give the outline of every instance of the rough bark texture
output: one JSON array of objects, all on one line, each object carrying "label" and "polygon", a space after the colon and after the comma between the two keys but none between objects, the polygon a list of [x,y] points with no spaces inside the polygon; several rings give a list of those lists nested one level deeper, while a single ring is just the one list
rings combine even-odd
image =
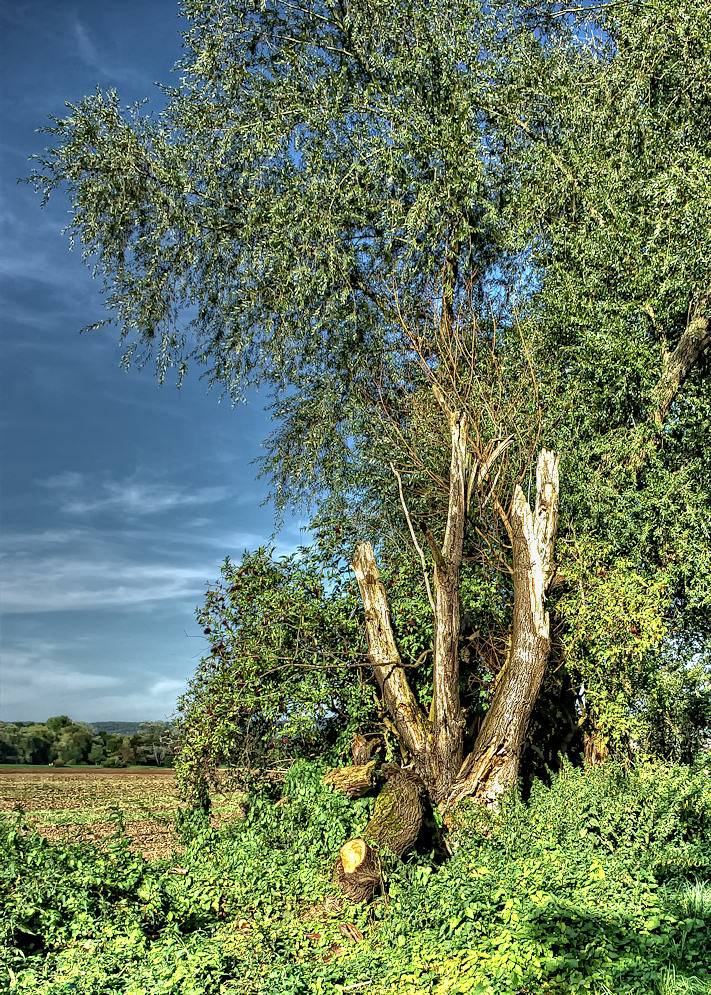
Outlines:
[{"label": "rough bark texture", "polygon": [[366,737],[356,733],[353,739],[351,746],[351,753],[354,765],[365,765],[370,761],[374,753],[381,750],[383,746],[383,741],[381,736]]},{"label": "rough bark texture", "polygon": [[460,607],[459,588],[467,510],[467,468],[468,428],[466,419],[455,412],[448,412],[451,435],[451,458],[447,523],[442,549],[438,550],[430,539],[434,554],[435,610],[433,694],[431,714],[432,738],[425,765],[425,775],[433,798],[437,800],[447,794],[461,767],[464,723],[460,707],[459,686],[459,649]]},{"label": "rough bark texture", "polygon": [[593,766],[600,766],[608,759],[609,753],[609,749],[604,741],[593,733],[587,733],[584,738],[584,755],[589,764]]},{"label": "rough bark texture", "polygon": [[334,879],[346,896],[354,902],[361,902],[370,900],[381,880],[380,865],[380,859],[378,853],[361,838],[356,838],[343,845],[340,850],[334,873]]},{"label": "rough bark texture", "polygon": [[447,804],[452,805],[469,796],[491,807],[496,805],[503,792],[518,776],[520,757],[528,722],[542,683],[550,649],[550,619],[545,607],[546,592],[554,572],[553,550],[557,525],[559,488],[558,456],[544,449],[538,460],[536,504],[533,513],[521,488],[516,488],[509,517],[513,544],[514,614],[509,653],[498,679],[493,699],[482,725],[473,750],[463,765],[458,783],[447,799]]},{"label": "rough bark texture", "polygon": [[369,792],[373,788],[375,781],[375,771],[377,764],[377,758],[374,758],[365,765],[353,765],[329,771],[323,778],[323,783],[331,786],[336,790],[341,791],[351,798],[361,797]]},{"label": "rough bark texture", "polygon": [[382,699],[392,718],[401,740],[413,756],[424,756],[427,750],[429,728],[427,719],[408,683],[393,633],[387,596],[370,543],[362,543],[357,547],[352,567],[358,583],[364,609],[369,654],[374,675],[380,688]]},{"label": "rough bark texture", "polygon": [[388,779],[377,798],[372,816],[362,836],[350,841],[341,848],[334,872],[335,879],[345,894],[355,901],[365,901],[371,898],[380,880],[379,851],[388,850],[400,858],[415,845],[420,832],[424,815],[425,786],[419,777],[411,771],[402,769],[392,764],[384,764],[382,770]]},{"label": "rough bark texture", "polygon": [[424,801],[426,790],[422,780],[412,771],[404,770],[393,764],[384,764],[381,769],[387,781],[377,797],[372,815],[364,833],[366,840],[381,850],[386,849],[400,857],[414,846],[420,831],[424,814]]},{"label": "rough bark texture", "polygon": [[655,390],[655,408],[652,419],[660,425],[664,422],[668,409],[688,376],[703,354],[711,345],[711,292],[707,292],[699,297],[686,328],[673,352],[666,357],[664,371]]}]

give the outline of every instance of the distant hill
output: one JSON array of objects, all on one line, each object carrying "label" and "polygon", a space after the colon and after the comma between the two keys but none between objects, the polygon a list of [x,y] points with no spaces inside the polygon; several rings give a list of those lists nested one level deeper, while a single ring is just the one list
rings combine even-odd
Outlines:
[{"label": "distant hill", "polygon": [[[130,736],[136,734],[143,723],[134,721],[123,721],[107,720],[109,721],[87,722],[82,724],[90,726],[95,733],[103,731],[113,734],[127,735]],[[33,721],[17,721],[11,722],[7,721],[2,723],[5,725],[20,725],[44,724]]]},{"label": "distant hill", "polygon": [[120,721],[102,721],[88,723],[96,733],[103,731],[113,734],[127,735],[130,736],[137,733],[142,723],[138,722]]}]

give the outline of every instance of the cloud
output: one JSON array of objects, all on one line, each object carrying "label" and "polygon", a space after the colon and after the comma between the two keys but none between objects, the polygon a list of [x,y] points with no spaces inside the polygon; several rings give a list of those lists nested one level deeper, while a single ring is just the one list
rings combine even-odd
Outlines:
[{"label": "cloud", "polygon": [[166,718],[174,712],[176,699],[186,688],[186,680],[162,677],[148,670],[140,675],[126,673],[122,676],[102,674],[92,669],[80,669],[62,662],[62,657],[70,657],[77,652],[79,641],[62,643],[39,639],[26,640],[4,648],[4,662],[2,678],[2,709],[4,721],[44,721],[52,715],[65,714],[78,721],[99,721],[109,719],[140,721]]},{"label": "cloud", "polygon": [[90,37],[88,29],[76,18],[72,26],[73,34],[77,52],[81,60],[89,67],[93,69],[101,68],[101,61],[99,57],[98,49]]},{"label": "cloud", "polygon": [[83,549],[66,555],[17,553],[3,556],[0,586],[0,603],[5,613],[28,613],[91,610],[102,608],[148,607],[161,602],[187,602],[194,604],[204,590],[206,578],[217,571],[215,566],[203,568],[176,565],[166,562],[135,562],[116,556],[108,559],[97,546],[93,556],[85,543]]},{"label": "cloud", "polygon": [[[148,479],[137,473],[129,478],[97,480],[94,474],[67,470],[38,481],[40,497],[52,508],[49,517],[43,510],[44,528],[7,531],[0,560],[0,605],[4,613],[30,615],[34,613],[96,611],[102,609],[152,611],[176,607],[191,613],[202,598],[207,584],[217,579],[224,555],[240,556],[245,549],[257,548],[265,542],[264,535],[248,530],[227,530],[217,527],[208,510],[231,498],[231,488],[219,486],[194,487]],[[277,546],[278,554],[291,552],[294,546],[286,535]]]},{"label": "cloud", "polygon": [[160,482],[152,482],[134,478],[120,481],[105,481],[97,483],[87,475],[73,471],[65,471],[38,482],[41,486],[51,492],[63,513],[74,515],[85,515],[102,511],[115,512],[132,516],[160,514],[175,509],[214,504],[230,497],[230,490],[224,486],[204,487],[193,490]]},{"label": "cloud", "polygon": [[117,82],[129,84],[135,84],[145,87],[149,79],[145,74],[127,62],[122,63],[110,58],[103,48],[95,41],[87,27],[76,15],[71,23],[71,32],[75,53],[78,58],[88,69],[97,74],[102,86],[107,85],[107,81],[112,83]]},{"label": "cloud", "polygon": [[89,693],[115,691],[122,683],[119,677],[91,671],[82,670],[62,662],[62,656],[71,656],[77,646],[41,639],[26,639],[3,648],[2,693],[2,707],[5,714],[21,722],[26,712],[30,719],[37,717],[33,709],[41,702],[40,711],[48,710],[47,714],[58,714],[56,705],[66,696],[75,697]]}]

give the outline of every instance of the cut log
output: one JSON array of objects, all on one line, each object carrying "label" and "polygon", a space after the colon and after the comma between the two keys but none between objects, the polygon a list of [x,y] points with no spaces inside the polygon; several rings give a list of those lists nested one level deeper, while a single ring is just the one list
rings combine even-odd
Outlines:
[{"label": "cut log", "polygon": [[333,769],[324,776],[323,783],[331,786],[336,790],[341,791],[351,798],[361,797],[369,792],[374,787],[375,771],[378,759],[374,758],[366,764],[360,765],[353,765],[342,768]]},{"label": "cut log", "polygon": [[368,901],[372,898],[376,888],[381,881],[380,864],[380,859],[376,850],[368,845],[363,838],[356,838],[349,841],[341,847],[335,870],[335,878],[344,894],[354,902]]},{"label": "cut log", "polygon": [[335,870],[335,879],[346,896],[355,902],[370,901],[381,879],[380,868],[380,851],[389,851],[399,858],[415,845],[422,826],[426,790],[420,778],[411,771],[404,770],[393,764],[384,764],[382,770],[388,780],[378,795],[372,816],[363,836],[351,840],[341,847]]},{"label": "cut log", "polygon": [[424,802],[426,790],[422,781],[414,772],[402,769],[394,764],[383,764],[382,773],[387,779],[376,800],[373,813],[363,836],[380,850],[386,849],[399,858],[413,847],[419,835],[424,814]]}]

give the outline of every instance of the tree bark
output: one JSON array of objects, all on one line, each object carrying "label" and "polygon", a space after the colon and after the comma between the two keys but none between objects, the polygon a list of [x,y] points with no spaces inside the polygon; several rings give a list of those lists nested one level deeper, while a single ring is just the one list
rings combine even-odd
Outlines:
[{"label": "tree bark", "polygon": [[375,779],[375,770],[378,758],[374,758],[365,765],[353,765],[329,771],[323,778],[323,783],[331,786],[336,790],[341,791],[351,798],[361,797],[369,792],[374,787]]},{"label": "tree bark", "polygon": [[364,901],[371,899],[380,879],[380,853],[387,850],[399,858],[414,847],[422,827],[426,789],[421,779],[411,771],[402,769],[392,764],[384,764],[382,770],[388,779],[377,798],[372,816],[362,836],[349,841],[341,847],[335,869],[335,878],[344,893],[354,901]]},{"label": "tree bark", "polygon": [[381,750],[383,746],[383,742],[382,737],[378,736],[367,737],[356,733],[353,739],[351,746],[351,753],[354,764],[358,766],[367,764],[371,759],[374,753]]},{"label": "tree bark", "polygon": [[546,593],[555,570],[553,556],[558,514],[559,485],[558,456],[544,449],[539,456],[537,471],[537,495],[533,513],[521,488],[517,485],[509,515],[513,547],[514,613],[509,654],[498,678],[494,697],[480,729],[474,748],[462,766],[457,783],[446,800],[447,808],[468,797],[492,807],[496,806],[503,792],[516,781],[527,725],[544,677],[550,648],[550,619],[545,607]]},{"label": "tree bark", "polygon": [[432,738],[425,765],[426,777],[433,800],[437,801],[447,794],[462,764],[464,722],[461,710],[459,686],[460,576],[467,511],[468,426],[466,419],[455,412],[447,412],[451,434],[451,457],[447,522],[442,550],[438,550],[432,538],[430,542],[434,559],[435,613],[433,691],[431,714]]},{"label": "tree bark", "polygon": [[655,407],[653,413],[653,421],[659,425],[663,424],[669,407],[677,395],[681,387],[703,354],[711,345],[711,291],[706,291],[697,301],[686,328],[673,352],[665,357],[665,369],[654,391]]},{"label": "tree bark", "polygon": [[334,872],[334,881],[351,901],[358,903],[371,900],[381,880],[380,857],[376,850],[367,844],[364,838],[356,838],[347,842],[340,848],[339,855]]},{"label": "tree bark", "polygon": [[396,644],[391,622],[389,606],[386,592],[381,580],[371,544],[366,542],[357,547],[352,566],[359,587],[364,609],[369,654],[373,672],[380,689],[383,702],[391,715],[399,736],[412,757],[424,757],[427,751],[429,734],[429,723],[409,685]]}]

